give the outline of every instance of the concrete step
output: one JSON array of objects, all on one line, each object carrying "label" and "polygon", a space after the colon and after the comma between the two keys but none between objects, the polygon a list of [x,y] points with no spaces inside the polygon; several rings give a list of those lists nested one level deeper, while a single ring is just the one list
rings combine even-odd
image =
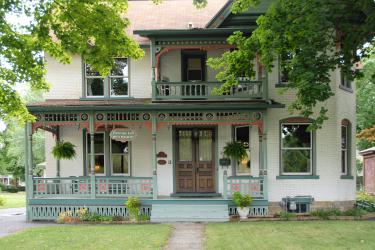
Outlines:
[{"label": "concrete step", "polygon": [[221,222],[229,220],[229,213],[227,204],[192,204],[152,204],[151,221],[154,222]]}]

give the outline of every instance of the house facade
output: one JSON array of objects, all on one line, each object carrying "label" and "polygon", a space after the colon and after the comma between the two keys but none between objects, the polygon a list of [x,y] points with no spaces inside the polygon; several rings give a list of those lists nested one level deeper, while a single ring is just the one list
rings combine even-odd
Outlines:
[{"label": "house facade", "polygon": [[[38,118],[26,126],[28,163],[27,178],[27,220],[54,220],[60,212],[86,207],[98,213],[112,215],[123,215],[127,213],[124,203],[129,196],[139,196],[142,202],[142,212],[151,216],[151,221],[201,220],[224,221],[237,212],[230,196],[236,191],[251,195],[254,199],[250,211],[250,216],[266,216],[282,210],[293,212],[307,212],[312,209],[326,207],[346,208],[352,206],[355,199],[354,155],[355,131],[355,89],[341,77],[339,69],[331,72],[331,88],[336,94],[323,104],[329,109],[329,120],[317,131],[305,130],[313,120],[291,115],[287,108],[295,97],[293,90],[281,95],[279,89],[286,85],[287,77],[277,66],[272,72],[265,72],[259,62],[255,61],[256,75],[253,79],[239,78],[239,84],[225,94],[215,94],[214,90],[222,84],[215,79],[216,71],[206,65],[207,58],[219,56],[234,47],[226,43],[226,38],[237,29],[249,34],[257,17],[264,13],[269,3],[265,3],[240,15],[233,15],[230,11],[231,3],[224,0],[210,1],[203,10],[196,10],[191,0],[179,1],[172,0],[156,6],[149,1],[130,1],[128,16],[132,23],[128,31],[146,53],[142,59],[116,58],[116,66],[109,77],[102,77],[85,63],[80,56],[73,56],[72,64],[62,65],[46,54],[47,78],[52,85],[43,102],[30,104],[27,109]],[[46,130],[46,161],[45,178],[32,176],[32,134],[39,129]],[[247,149],[247,157],[238,162],[232,160],[229,166],[223,154],[223,147],[230,141],[242,141]],[[72,160],[55,160],[50,152],[57,141],[73,142],[78,156]]]}]

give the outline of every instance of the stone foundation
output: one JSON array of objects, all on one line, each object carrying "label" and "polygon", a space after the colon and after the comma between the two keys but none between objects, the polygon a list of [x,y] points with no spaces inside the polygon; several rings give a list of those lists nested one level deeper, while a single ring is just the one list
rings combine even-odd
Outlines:
[{"label": "stone foundation", "polygon": [[[354,207],[355,201],[315,201],[311,203],[310,210],[325,209],[337,208],[343,211],[343,210],[347,210]],[[270,215],[281,212],[281,211],[285,211],[285,208],[281,206],[281,202],[269,202],[268,213]]]}]

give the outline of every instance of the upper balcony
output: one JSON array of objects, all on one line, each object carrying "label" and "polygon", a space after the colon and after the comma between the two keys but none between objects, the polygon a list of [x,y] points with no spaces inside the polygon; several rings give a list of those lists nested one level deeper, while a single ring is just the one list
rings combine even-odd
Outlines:
[{"label": "upper balcony", "polygon": [[[235,46],[227,43],[227,37],[238,29],[222,28],[218,29],[214,28],[206,28],[202,29],[162,30],[137,30],[133,33],[150,39],[150,52],[152,72],[152,99],[157,102],[166,101],[197,101],[201,100],[210,101],[230,101],[267,99],[267,78],[263,76],[262,68],[258,61],[254,61],[256,75],[251,79],[240,77],[237,85],[224,92],[218,91],[223,83],[218,81],[215,77],[218,71],[206,65],[207,59],[220,56],[227,51],[235,49]],[[243,32],[248,33],[249,30]]]},{"label": "upper balcony", "polygon": [[162,101],[165,100],[172,101],[185,100],[238,100],[261,99],[265,99],[265,96],[267,83],[265,78],[261,81],[240,81],[237,86],[233,86],[230,90],[224,93],[220,94],[217,93],[222,84],[221,82],[206,82],[202,81],[196,82],[189,81],[181,82],[156,82],[155,85],[156,90],[155,93],[154,100]]}]

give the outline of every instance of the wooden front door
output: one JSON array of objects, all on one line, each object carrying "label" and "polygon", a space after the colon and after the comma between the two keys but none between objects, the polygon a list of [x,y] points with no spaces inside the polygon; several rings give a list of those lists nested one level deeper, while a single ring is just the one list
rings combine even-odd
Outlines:
[{"label": "wooden front door", "polygon": [[215,192],[215,156],[214,152],[215,144],[215,132],[213,128],[178,128],[176,131],[176,148],[177,152],[176,157],[176,193],[192,193],[197,192],[208,193]]}]

